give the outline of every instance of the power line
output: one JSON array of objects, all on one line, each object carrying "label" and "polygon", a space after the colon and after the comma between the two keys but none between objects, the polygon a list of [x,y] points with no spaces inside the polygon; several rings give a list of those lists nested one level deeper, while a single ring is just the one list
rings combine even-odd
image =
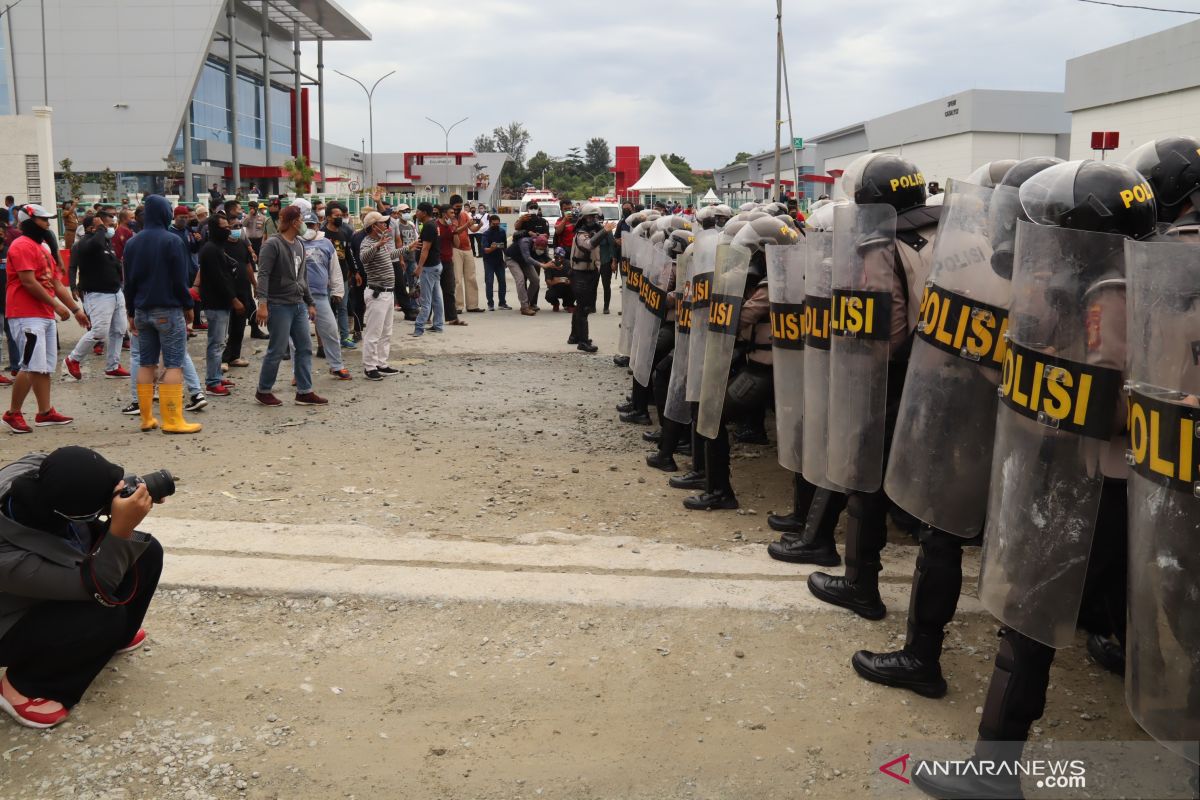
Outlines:
[{"label": "power line", "polygon": [[1111,2],[1104,0],[1077,0],[1080,2],[1114,7],[1126,9],[1131,9],[1153,11],[1158,12],[1200,16],[1200,11],[1161,8],[1138,5],[1134,5]]}]

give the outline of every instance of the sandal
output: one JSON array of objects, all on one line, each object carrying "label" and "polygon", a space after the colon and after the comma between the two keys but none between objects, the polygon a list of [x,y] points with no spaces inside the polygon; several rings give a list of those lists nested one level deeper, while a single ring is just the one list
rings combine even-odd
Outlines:
[{"label": "sandal", "polygon": [[[32,710],[34,706],[39,706],[51,701],[41,698],[32,698],[20,703],[12,703],[0,690],[0,709],[10,715],[17,723],[29,728],[44,729],[53,727],[68,719],[69,711],[60,704],[60,708],[56,711],[48,712]],[[0,683],[11,687],[5,676]]]},{"label": "sandal", "polygon": [[469,324],[461,319],[457,319],[447,324],[458,326],[466,326]]}]

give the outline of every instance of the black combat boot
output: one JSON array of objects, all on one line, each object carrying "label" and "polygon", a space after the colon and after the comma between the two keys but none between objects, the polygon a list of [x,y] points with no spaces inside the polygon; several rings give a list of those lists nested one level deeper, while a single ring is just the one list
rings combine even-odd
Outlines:
[{"label": "black combat boot", "polygon": [[624,414],[634,412],[636,408],[632,401],[626,401],[616,406],[616,410],[620,413]]},{"label": "black combat boot", "polygon": [[793,473],[793,506],[791,512],[785,515],[770,514],[767,518],[768,526],[772,529],[780,532],[798,534],[803,533],[808,513],[808,507],[811,502],[815,488],[798,473]]},{"label": "black combat boot", "polygon": [[[673,488],[687,490],[700,490],[705,488],[706,482],[706,464],[704,440],[695,430],[694,420],[689,426],[689,433],[691,445],[692,469],[681,476],[672,477],[669,481],[669,485]],[[693,421],[696,415],[698,404],[691,404],[693,409]]]},{"label": "black combat boot", "polygon": [[846,569],[844,576],[840,577],[821,572],[814,572],[808,577],[807,584],[813,595],[825,602],[846,608],[869,620],[880,620],[887,614],[878,589],[878,578],[881,568],[879,557],[886,539],[886,512],[882,505],[885,495],[880,491],[872,494],[850,493],[847,500]]},{"label": "black combat boot", "polygon": [[693,510],[738,509],[739,505],[730,483],[728,464],[728,440],[726,432],[722,426],[716,440],[704,440],[706,452],[705,459],[708,467],[705,477],[705,489],[703,493],[685,498],[683,502],[684,507]]},{"label": "black combat boot", "polygon": [[814,487],[814,492],[810,501],[803,531],[799,534],[785,533],[779,541],[768,544],[768,555],[774,559],[791,563],[813,564],[830,567],[839,565],[841,561],[836,549],[834,538],[835,529],[846,504],[846,495]]},{"label": "black combat boot", "polygon": [[[1021,759],[1024,742],[1007,742],[979,741],[976,746],[976,754],[966,763],[960,763],[957,774],[942,774],[925,762],[918,762],[912,767],[911,778],[912,784],[931,797],[941,800],[1023,800],[1024,796],[1019,779],[1014,772],[1016,763]],[[982,762],[991,762],[990,775]]]},{"label": "black combat boot", "polygon": [[699,495],[689,496],[683,500],[683,505],[690,510],[716,510],[720,509],[733,510],[739,508],[738,500],[731,490],[726,489],[707,491]]},{"label": "black combat boot", "polygon": [[700,490],[704,489],[706,480],[704,473],[697,472],[693,470],[687,472],[680,476],[675,476],[669,479],[669,486],[673,488],[687,490]]},{"label": "black combat boot", "polygon": [[652,467],[667,472],[676,472],[679,468],[673,457],[669,454],[664,456],[661,452],[656,451],[646,455],[645,458],[647,464]]},{"label": "black combat boot", "polygon": [[1089,655],[1094,662],[1111,673],[1124,677],[1125,672],[1125,649],[1116,638],[1094,634],[1090,634],[1087,639],[1086,648]]},{"label": "black combat boot", "polygon": [[875,653],[861,649],[852,657],[852,666],[859,675],[868,680],[888,686],[908,689],[922,696],[937,698],[945,695],[947,687],[940,668],[940,659],[946,626],[954,616],[961,590],[962,576],[961,563],[963,546],[968,540],[923,525],[919,533],[921,543],[911,588],[906,643],[902,650],[889,653]]},{"label": "black combat boot", "polygon": [[642,425],[651,425],[652,421],[647,410],[635,410],[628,413],[623,413],[619,415],[620,421],[631,424]]},{"label": "black combat boot", "polygon": [[645,442],[658,445],[662,437],[662,429],[661,429],[644,432],[641,437]]},{"label": "black combat boot", "polygon": [[615,355],[613,358],[613,363],[617,366],[623,368],[627,368],[629,365],[629,357],[621,355]]}]

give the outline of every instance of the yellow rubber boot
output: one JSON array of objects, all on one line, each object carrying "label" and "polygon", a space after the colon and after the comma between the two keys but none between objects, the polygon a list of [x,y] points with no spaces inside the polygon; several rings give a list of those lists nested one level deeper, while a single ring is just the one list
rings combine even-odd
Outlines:
[{"label": "yellow rubber boot", "polygon": [[154,392],[154,384],[138,384],[137,386],[137,392],[139,408],[141,419],[141,431],[146,432],[151,431],[159,427],[159,423],[154,414],[153,398]]},{"label": "yellow rubber boot", "polygon": [[196,433],[203,429],[201,424],[186,422],[183,416],[183,384],[159,384],[160,403],[163,419],[162,429],[164,433],[173,434],[187,434]]}]

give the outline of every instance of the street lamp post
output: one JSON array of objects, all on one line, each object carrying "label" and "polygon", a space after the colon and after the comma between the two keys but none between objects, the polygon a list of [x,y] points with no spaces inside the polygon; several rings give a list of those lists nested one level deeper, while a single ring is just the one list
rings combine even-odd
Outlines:
[{"label": "street lamp post", "polygon": [[[449,126],[449,129],[436,120],[427,116],[424,118],[441,128],[445,136],[444,143],[444,154],[448,155],[449,151],[448,146],[449,135],[452,130],[463,122],[467,121],[470,117],[465,117]],[[444,176],[443,185],[448,186],[448,164],[444,164]]]},{"label": "street lamp post", "polygon": [[375,183],[375,178],[373,170],[374,166],[373,160],[374,156],[373,131],[373,93],[382,81],[396,72],[396,70],[391,71],[378,79],[369,90],[361,81],[338,70],[334,70],[334,72],[353,81],[361,87],[367,96],[368,102],[370,153],[368,171],[368,176],[371,187],[374,189]]}]

